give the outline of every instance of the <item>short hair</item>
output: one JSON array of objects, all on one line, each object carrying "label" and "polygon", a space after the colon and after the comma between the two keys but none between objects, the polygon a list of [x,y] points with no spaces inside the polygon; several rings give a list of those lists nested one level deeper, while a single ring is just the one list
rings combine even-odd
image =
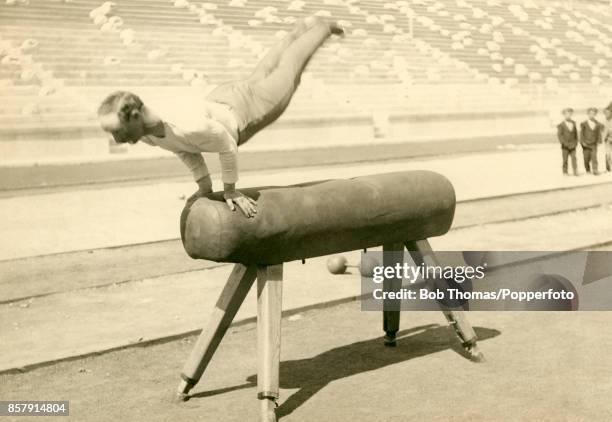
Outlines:
[{"label": "short hair", "polygon": [[612,112],[612,102],[610,102],[610,104],[604,109],[611,112]]},{"label": "short hair", "polygon": [[598,108],[594,107],[590,107],[587,109],[587,113],[590,113],[592,111],[596,113],[598,113]]},{"label": "short hair", "polygon": [[563,109],[562,112],[563,114],[567,112],[569,112],[573,113],[574,111],[574,109],[570,107],[567,107]]},{"label": "short hair", "polygon": [[98,108],[98,116],[102,116],[110,114],[116,114],[120,122],[127,121],[131,113],[135,110],[141,110],[144,104],[138,96],[128,91],[115,91],[107,96],[102,102]]}]

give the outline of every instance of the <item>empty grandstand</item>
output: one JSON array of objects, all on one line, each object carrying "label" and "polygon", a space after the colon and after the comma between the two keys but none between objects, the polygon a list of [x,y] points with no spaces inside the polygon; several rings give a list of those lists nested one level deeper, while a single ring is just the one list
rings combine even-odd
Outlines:
[{"label": "empty grandstand", "polygon": [[[376,136],[402,142],[415,136],[423,138],[446,137],[467,121],[483,135],[507,131],[546,131],[549,111],[569,102],[575,107],[605,104],[610,93],[612,50],[612,9],[608,3],[595,1],[419,0],[394,1],[360,0],[210,0],[205,2],[184,0],[121,0],[102,2],[95,0],[6,0],[0,7],[0,152],[19,161],[63,157],[104,156],[110,149],[94,118],[97,103],[108,91],[120,88],[132,89],[153,103],[196,101],[218,83],[246,76],[265,50],[299,18],[313,14],[337,20],[346,28],[347,37],[332,39],[312,61],[295,99],[285,116],[269,131],[270,144],[280,146],[284,127],[291,128],[296,148],[319,128],[339,127],[355,139]],[[447,134],[431,132],[436,126]],[[445,126],[439,122],[460,122]]]}]

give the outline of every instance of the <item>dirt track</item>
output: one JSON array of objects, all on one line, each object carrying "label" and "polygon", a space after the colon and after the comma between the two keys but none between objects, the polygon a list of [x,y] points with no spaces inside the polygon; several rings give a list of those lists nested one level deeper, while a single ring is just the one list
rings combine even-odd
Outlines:
[{"label": "dirt track", "polygon": [[[469,316],[482,340],[481,347],[489,361],[484,364],[472,364],[457,353],[457,344],[440,313],[403,313],[402,337],[396,350],[381,347],[381,315],[360,311],[357,302],[304,312],[300,317],[284,318],[279,415],[286,421],[341,421],[349,418],[358,421],[443,421],[454,420],[497,421],[612,421],[612,363],[608,358],[612,337],[608,334],[612,313],[473,313]],[[59,363],[20,374],[0,375],[0,395],[1,399],[71,400],[71,421],[167,421],[187,419],[191,421],[247,421],[256,419],[255,380],[255,326],[251,323],[232,327],[192,401],[178,405],[170,401],[182,365],[193,345],[193,337]],[[87,304],[86,311],[97,318],[107,318],[103,324],[78,325],[92,336],[103,326],[114,326],[113,334],[137,320],[128,297],[119,295],[115,302],[104,292],[128,287],[134,290],[134,300],[146,300],[143,287],[162,280],[178,271],[210,271],[208,263],[187,263],[176,240],[132,247],[79,252],[3,262],[0,269],[11,275],[3,288],[18,297],[49,292],[49,298],[36,299],[31,307],[15,306],[10,312],[36,313],[47,300],[69,299],[54,308],[60,313],[74,313],[76,304],[97,288],[100,301]],[[496,248],[558,250],[612,239],[609,229],[610,207],[596,205],[609,203],[612,185],[604,184],[545,194],[527,194],[520,198],[500,198],[484,203],[464,202],[457,207],[456,230],[433,242],[436,249]],[[182,298],[159,289],[153,304],[165,303],[180,312]],[[157,308],[151,307],[148,314],[140,314],[157,333],[166,321]],[[42,335],[56,339],[59,345],[66,338],[52,331],[61,326],[49,319],[49,313],[37,313],[51,328]],[[41,344],[26,326],[18,337]],[[188,287],[179,276],[171,281]],[[113,308],[126,301],[123,308],[113,313]],[[593,207],[585,211],[569,211],[581,207]],[[124,283],[118,288],[111,284],[116,282]],[[339,279],[332,286],[341,287]],[[4,320],[9,325],[17,320]]]},{"label": "dirt track", "polygon": [[[401,339],[397,348],[384,348],[381,343],[381,317],[379,313],[360,311],[358,303],[353,302],[321,310],[315,310],[283,320],[283,341],[281,371],[281,399],[278,411],[284,421],[342,421],[349,417],[354,421],[460,421],[608,421],[612,419],[612,361],[608,359],[612,338],[609,329],[610,313],[472,313],[470,317],[476,327],[487,362],[475,365],[456,352],[457,343],[439,312],[403,313]],[[25,374],[0,376],[0,396],[4,399],[50,399],[71,401],[71,421],[120,421],[143,422],[182,420],[197,421],[256,421],[255,356],[255,325],[248,324],[233,328],[222,344],[202,382],[194,391],[194,398],[183,404],[172,403],[171,398],[182,364],[194,341],[194,337],[143,348],[135,348],[41,368]],[[15,421],[25,421],[29,418],[19,417]]]}]

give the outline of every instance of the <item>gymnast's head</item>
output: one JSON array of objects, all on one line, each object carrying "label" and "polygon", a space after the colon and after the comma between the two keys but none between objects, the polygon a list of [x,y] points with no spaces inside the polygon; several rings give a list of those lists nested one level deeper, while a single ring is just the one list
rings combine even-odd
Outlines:
[{"label": "gymnast's head", "polygon": [[117,143],[127,143],[134,144],[146,134],[147,119],[146,118],[146,108],[141,99],[136,95],[127,91],[116,91],[107,96],[100,105],[97,112],[99,121],[103,130],[111,134]]}]

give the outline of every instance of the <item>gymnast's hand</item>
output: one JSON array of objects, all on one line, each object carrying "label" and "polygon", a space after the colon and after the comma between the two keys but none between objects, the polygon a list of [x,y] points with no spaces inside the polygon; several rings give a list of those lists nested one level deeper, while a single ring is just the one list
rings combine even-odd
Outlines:
[{"label": "gymnast's hand", "polygon": [[253,218],[257,214],[256,201],[244,195],[240,192],[235,189],[233,184],[225,184],[224,194],[223,196],[230,210],[235,211],[236,207],[234,206],[236,205],[240,208],[244,215],[249,218]]}]

